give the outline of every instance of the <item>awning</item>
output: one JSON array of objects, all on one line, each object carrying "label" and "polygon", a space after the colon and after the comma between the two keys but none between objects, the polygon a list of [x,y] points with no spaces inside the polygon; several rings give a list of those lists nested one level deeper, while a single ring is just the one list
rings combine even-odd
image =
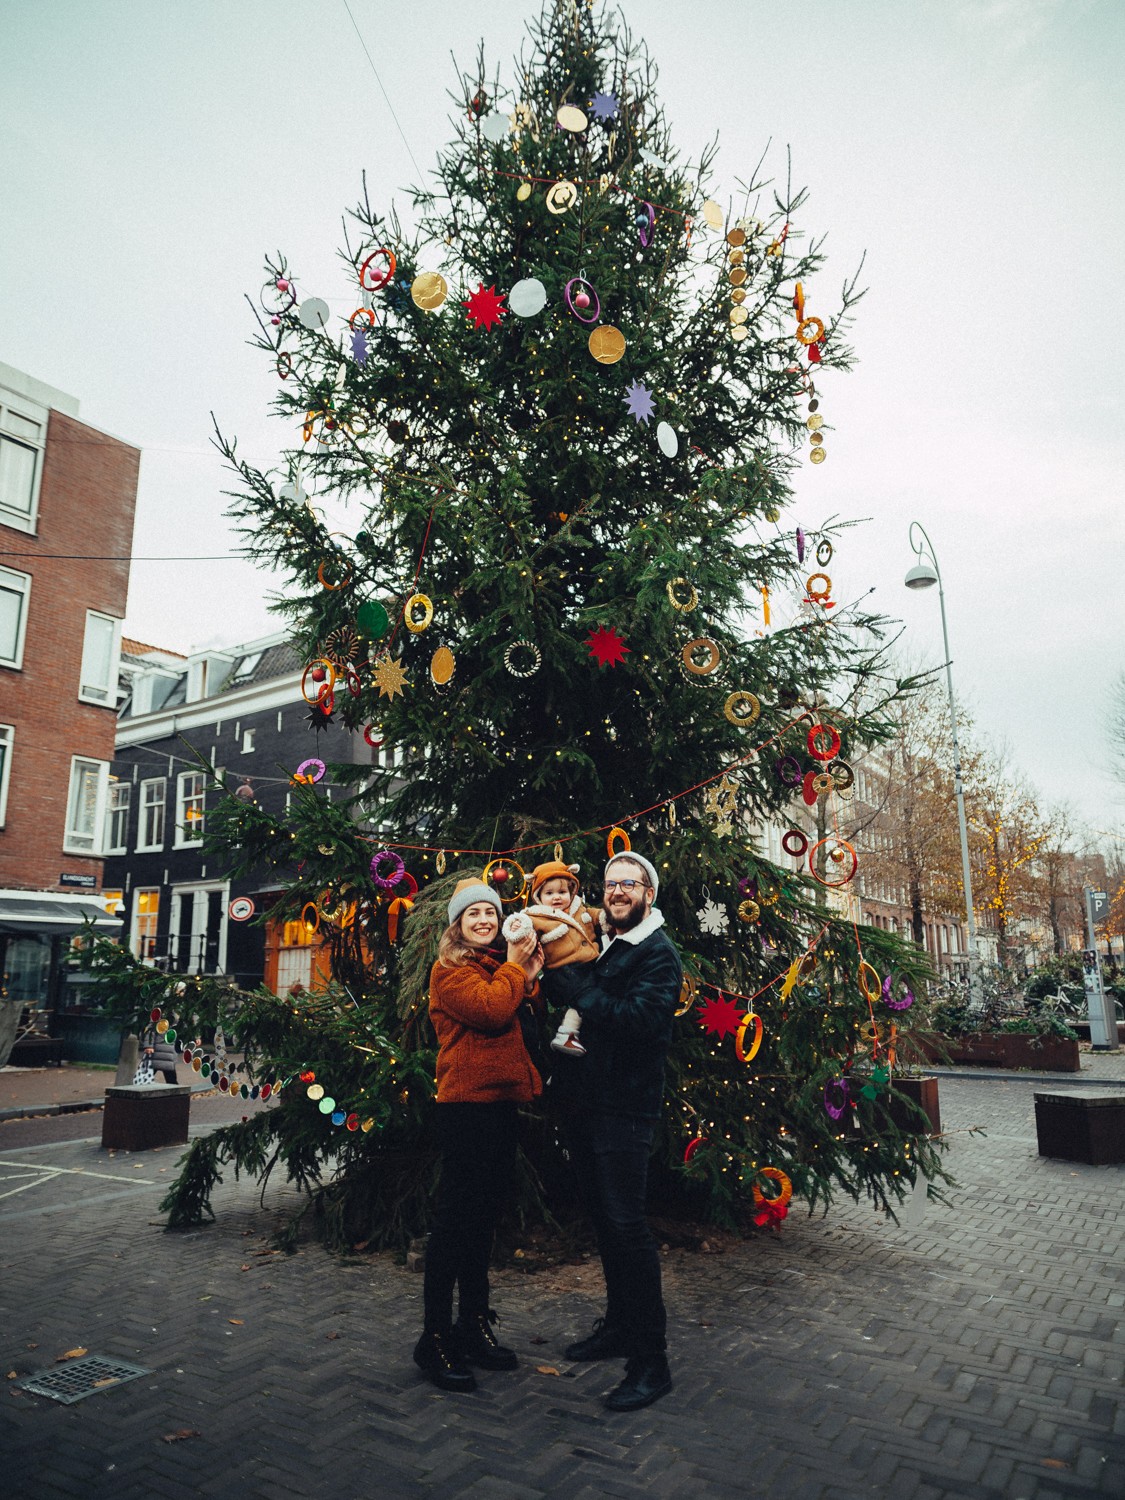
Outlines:
[{"label": "awning", "polygon": [[107,931],[118,929],[122,919],[108,914],[103,903],[95,896],[71,897],[61,894],[47,892],[6,890],[0,893],[0,933],[17,934],[41,933],[47,936],[61,936],[79,932],[90,919],[97,928]]}]

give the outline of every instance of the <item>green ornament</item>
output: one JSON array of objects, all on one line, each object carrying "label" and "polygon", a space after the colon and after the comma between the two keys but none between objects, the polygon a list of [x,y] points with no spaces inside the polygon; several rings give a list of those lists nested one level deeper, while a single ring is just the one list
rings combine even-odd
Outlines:
[{"label": "green ornament", "polygon": [[357,623],[361,631],[373,639],[382,638],[389,626],[389,616],[382,604],[375,600],[369,600],[361,604],[357,612]]}]

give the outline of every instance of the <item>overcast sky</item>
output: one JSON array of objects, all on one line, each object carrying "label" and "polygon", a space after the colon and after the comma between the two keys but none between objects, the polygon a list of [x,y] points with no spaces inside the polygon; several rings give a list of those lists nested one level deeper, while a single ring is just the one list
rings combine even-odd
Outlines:
[{"label": "overcast sky", "polygon": [[[840,547],[833,569],[841,599],[875,585],[874,603],[903,620],[908,650],[941,660],[938,598],[903,590],[909,520],[927,526],[945,577],[955,681],[985,733],[1010,740],[1019,763],[1051,798],[1071,801],[1097,829],[1121,826],[1104,727],[1108,686],[1125,665],[1122,526],[1123,242],[1125,2],[1114,0],[777,0],[633,0],[625,14],[654,51],[672,130],[689,157],[719,130],[716,197],[734,192],[772,138],[768,165],[783,175],[788,144],[796,178],[812,189],[802,226],[828,233],[829,267],[812,290],[812,310],[829,304],[866,251],[856,372],[821,380],[830,460],[802,469],[790,521],[812,528],[827,514],[871,518]],[[364,168],[373,202],[388,205],[415,172],[341,0],[299,5],[279,0],[5,0],[0,7],[0,359],[78,397],[84,419],[143,447],[135,546],[137,557],[233,553],[220,464],[208,447],[211,409],[263,467],[284,439],[264,414],[275,382],[263,359],[246,346],[263,253],[283,248],[305,294],[343,291],[336,259],[341,211],[357,198]],[[349,0],[414,156],[427,170],[447,132],[453,54],[470,65],[479,39],[507,69],[529,8],[507,0],[470,8],[439,0]],[[265,608],[271,582],[240,561],[133,564],[128,633],[176,649],[248,639],[277,627]]]}]

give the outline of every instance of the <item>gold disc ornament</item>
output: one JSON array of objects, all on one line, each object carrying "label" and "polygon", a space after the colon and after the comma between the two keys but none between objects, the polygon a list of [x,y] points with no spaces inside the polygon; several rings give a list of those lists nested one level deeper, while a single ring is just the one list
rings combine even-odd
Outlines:
[{"label": "gold disc ornament", "polygon": [[455,659],[451,650],[444,645],[437,648],[431,659],[429,672],[434,685],[441,687],[447,685],[453,678],[455,671]]},{"label": "gold disc ornament", "polygon": [[588,120],[584,111],[575,105],[565,104],[557,110],[556,119],[559,126],[563,129],[573,133],[578,133],[585,130],[588,125]]},{"label": "gold disc ornament", "polygon": [[578,200],[579,192],[576,184],[570,180],[562,179],[555,183],[547,192],[545,201],[548,209],[552,214],[561,215],[568,211]]},{"label": "gold disc ornament", "polygon": [[596,328],[591,332],[588,342],[589,352],[596,361],[605,365],[616,364],[623,356],[626,349],[626,340],[621,331],[613,325],[604,325]]},{"label": "gold disc ornament", "polygon": [[416,276],[411,286],[411,297],[415,304],[422,310],[435,310],[443,304],[448,295],[448,286],[444,277],[438,272],[422,272]]},{"label": "gold disc ornament", "polygon": [[723,212],[721,206],[713,200],[704,201],[701,212],[704,221],[709,227],[717,229],[722,227],[723,221]]}]

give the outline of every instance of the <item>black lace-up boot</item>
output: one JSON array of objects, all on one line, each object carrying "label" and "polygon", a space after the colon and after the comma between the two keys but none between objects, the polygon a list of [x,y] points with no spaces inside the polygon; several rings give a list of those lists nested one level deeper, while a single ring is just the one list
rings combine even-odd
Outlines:
[{"label": "black lace-up boot", "polygon": [[453,1392],[468,1392],[476,1389],[476,1379],[466,1366],[458,1338],[451,1333],[427,1332],[420,1338],[413,1351],[413,1359],[434,1385],[443,1390]]},{"label": "black lace-up boot", "polygon": [[518,1366],[518,1357],[514,1351],[501,1345],[497,1340],[491,1324],[497,1320],[497,1314],[491,1309],[486,1312],[471,1314],[461,1314],[454,1326],[454,1335],[463,1360],[480,1368],[492,1370],[515,1370]]}]

